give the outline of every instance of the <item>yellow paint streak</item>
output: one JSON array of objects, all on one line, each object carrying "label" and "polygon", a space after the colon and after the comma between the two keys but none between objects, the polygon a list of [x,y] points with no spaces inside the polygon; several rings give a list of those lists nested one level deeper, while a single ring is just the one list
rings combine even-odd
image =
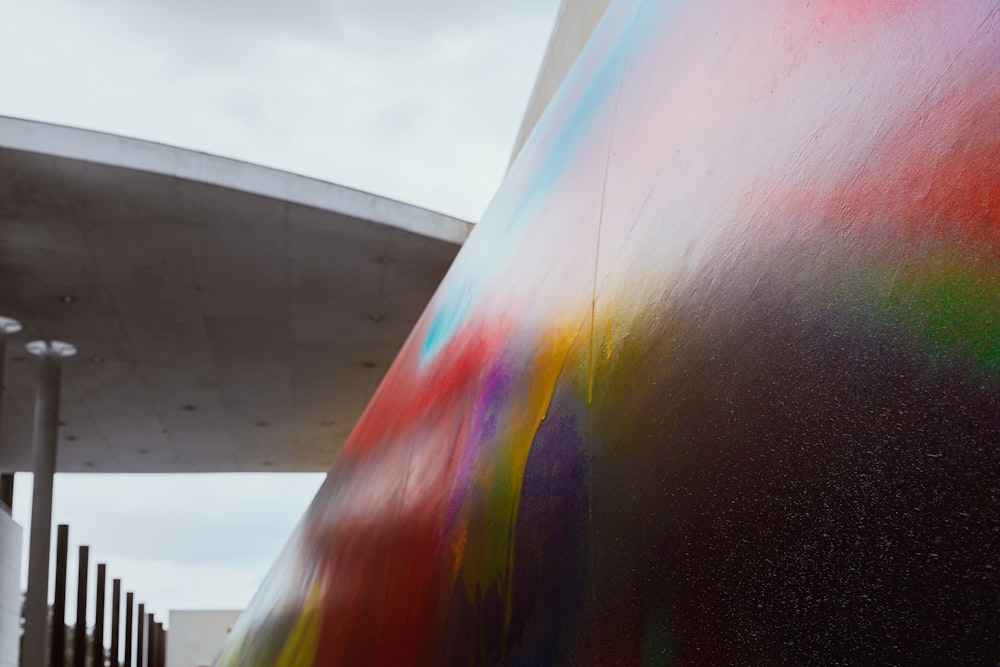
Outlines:
[{"label": "yellow paint streak", "polygon": [[275,663],[273,667],[312,667],[319,642],[319,623],[318,619],[321,602],[320,587],[318,583],[313,586],[307,599],[302,612],[292,629],[284,648]]},{"label": "yellow paint streak", "polygon": [[[466,523],[468,516],[462,516],[457,523],[458,523],[457,533],[451,547],[453,559],[451,577],[452,583],[456,580],[460,569],[464,560],[466,544],[468,539],[468,531]],[[462,514],[467,515],[467,511]]]},{"label": "yellow paint streak", "polygon": [[589,356],[588,361],[587,384],[587,404],[591,405],[593,401],[594,375],[594,355],[593,326],[591,322],[591,334],[588,348]]},{"label": "yellow paint streak", "polygon": [[612,355],[612,323],[611,318],[609,315],[606,320],[606,359],[611,361]]},{"label": "yellow paint streak", "polygon": [[239,664],[238,659],[242,655],[246,641],[246,634],[242,633],[239,637],[230,639],[226,645],[223,653],[219,657],[214,667],[238,667]]}]

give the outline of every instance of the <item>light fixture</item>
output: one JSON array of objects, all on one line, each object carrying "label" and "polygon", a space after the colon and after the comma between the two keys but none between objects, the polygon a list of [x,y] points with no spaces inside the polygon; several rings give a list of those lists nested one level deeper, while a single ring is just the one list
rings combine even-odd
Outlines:
[{"label": "light fixture", "polygon": [[11,318],[0,316],[0,332],[7,334],[13,334],[22,330],[22,325],[18,320]]}]

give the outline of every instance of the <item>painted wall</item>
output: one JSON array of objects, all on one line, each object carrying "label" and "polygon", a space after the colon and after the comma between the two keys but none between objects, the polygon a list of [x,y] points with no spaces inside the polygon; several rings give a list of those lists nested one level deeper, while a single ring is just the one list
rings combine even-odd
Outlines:
[{"label": "painted wall", "polygon": [[22,599],[20,584],[20,575],[22,540],[22,527],[12,519],[5,505],[0,504],[0,667],[19,667],[20,626]]},{"label": "painted wall", "polygon": [[288,547],[235,631],[220,665],[597,664],[983,664],[1000,656],[998,548],[1000,509],[1000,3],[979,1],[620,0],[611,7],[377,392]]},{"label": "painted wall", "polygon": [[206,667],[211,664],[221,651],[241,613],[237,610],[170,610],[169,615],[166,654],[166,667]]}]

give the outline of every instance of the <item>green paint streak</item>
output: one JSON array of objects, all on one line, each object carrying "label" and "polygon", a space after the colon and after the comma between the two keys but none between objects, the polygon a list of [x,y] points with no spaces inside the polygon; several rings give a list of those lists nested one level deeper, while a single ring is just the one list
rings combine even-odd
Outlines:
[{"label": "green paint streak", "polygon": [[970,362],[994,380],[1000,379],[1000,262],[997,258],[975,253],[961,254],[954,249],[941,249],[898,264],[897,272],[883,270],[875,281],[868,281],[867,305],[875,315],[901,326],[920,341],[934,360],[942,363],[959,359]]}]

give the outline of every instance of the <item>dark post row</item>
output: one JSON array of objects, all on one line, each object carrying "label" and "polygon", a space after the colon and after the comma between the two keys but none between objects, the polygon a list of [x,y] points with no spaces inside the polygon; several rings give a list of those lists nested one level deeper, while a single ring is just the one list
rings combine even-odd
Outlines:
[{"label": "dark post row", "polygon": [[111,635],[111,658],[110,663],[111,667],[120,667],[119,658],[119,640],[120,618],[121,596],[121,580],[117,578],[113,579],[112,604]]},{"label": "dark post row", "polygon": [[150,650],[149,667],[165,667],[165,655],[166,633],[161,622],[155,622],[153,616],[149,614],[150,632]]},{"label": "dark post row", "polygon": [[86,657],[86,609],[89,563],[89,546],[79,546],[79,555],[78,583],[77,594],[77,615],[74,633],[73,667],[85,667]]},{"label": "dark post row", "polygon": [[53,609],[52,628],[50,647],[50,667],[63,667],[65,654],[65,618],[66,578],[68,547],[68,526],[63,524],[58,526],[57,539],[55,594]]},{"label": "dark post row", "polygon": [[146,667],[147,663],[145,659],[146,653],[144,650],[144,629],[146,616],[144,611],[145,605],[140,603],[137,610],[136,647],[136,662],[135,667]]},{"label": "dark post row", "polygon": [[[121,579],[113,579],[112,591],[110,665],[114,667],[165,667],[166,632],[161,622],[156,622],[153,614],[146,614],[144,604],[138,604],[137,613],[133,614],[134,594],[127,591],[125,600],[124,661],[119,660],[120,633]],[[107,665],[104,638],[107,565],[102,563],[97,564],[97,569],[93,639],[88,647],[86,615],[89,563],[89,547],[80,545],[77,593],[77,614],[73,638],[72,667],[86,667],[88,648],[91,654],[91,665]],[[64,667],[66,656],[66,627],[65,618],[67,587],[68,525],[60,524],[57,536],[55,586],[49,649],[49,667]],[[133,666],[133,626],[135,630],[135,662]]]}]

